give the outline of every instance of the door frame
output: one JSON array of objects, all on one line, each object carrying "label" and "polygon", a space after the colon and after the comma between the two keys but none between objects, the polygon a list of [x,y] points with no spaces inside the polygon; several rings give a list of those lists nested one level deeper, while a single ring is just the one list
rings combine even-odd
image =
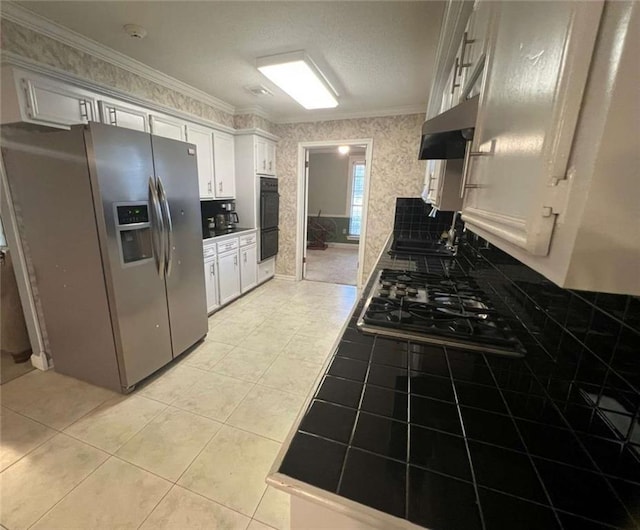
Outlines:
[{"label": "door frame", "polygon": [[316,148],[337,147],[341,145],[356,146],[365,146],[365,178],[363,203],[362,226],[359,243],[358,254],[358,269],[356,279],[356,287],[361,288],[363,284],[363,279],[368,210],[370,184],[371,180],[371,168],[373,148],[373,138],[360,139],[334,140],[298,142],[297,214],[296,249],[296,267],[295,278],[297,282],[303,279],[303,259],[306,255],[306,245],[308,198],[308,178],[305,166],[306,154],[311,149]]}]

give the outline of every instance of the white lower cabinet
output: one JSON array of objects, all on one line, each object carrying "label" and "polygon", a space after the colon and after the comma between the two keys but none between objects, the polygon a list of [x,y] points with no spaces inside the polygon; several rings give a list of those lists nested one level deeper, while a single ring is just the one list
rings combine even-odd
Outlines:
[{"label": "white lower cabinet", "polygon": [[275,273],[275,258],[271,258],[263,261],[258,264],[258,283],[261,283],[273,277]]},{"label": "white lower cabinet", "polygon": [[220,305],[223,305],[238,297],[241,293],[240,282],[240,273],[239,254],[238,249],[218,255],[218,281]]},{"label": "white lower cabinet", "polygon": [[240,248],[240,268],[241,288],[242,294],[253,288],[257,283],[257,246],[255,244],[249,246]]},{"label": "white lower cabinet", "polygon": [[217,265],[215,257],[204,262],[206,294],[207,312],[211,313],[217,309],[220,305],[218,295],[218,286],[216,269]]},{"label": "white lower cabinet", "polygon": [[220,305],[218,290],[216,250],[216,244],[209,244],[204,246],[203,252],[204,256],[204,270],[206,295],[207,313],[209,314],[216,310]]}]

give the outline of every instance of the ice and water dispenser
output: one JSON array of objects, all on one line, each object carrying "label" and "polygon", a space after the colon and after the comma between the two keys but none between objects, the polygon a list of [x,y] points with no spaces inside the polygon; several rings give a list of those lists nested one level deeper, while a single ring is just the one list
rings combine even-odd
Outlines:
[{"label": "ice and water dispenser", "polygon": [[152,233],[147,202],[136,203],[116,204],[116,228],[118,241],[120,248],[123,265],[131,265],[141,261],[145,261],[153,258]]}]

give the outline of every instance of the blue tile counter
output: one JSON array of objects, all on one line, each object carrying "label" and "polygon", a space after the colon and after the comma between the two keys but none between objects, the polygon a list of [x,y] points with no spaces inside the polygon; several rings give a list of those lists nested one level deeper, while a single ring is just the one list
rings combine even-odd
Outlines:
[{"label": "blue tile counter", "polygon": [[[277,461],[269,482],[294,494],[308,484],[307,497],[336,507],[346,498],[344,511],[380,519],[380,526],[423,527],[440,530],[477,529],[575,529],[638,528],[640,521],[640,427],[638,423],[640,392],[640,301],[635,297],[570,291],[561,289],[502,252],[474,237],[461,245],[457,258],[389,257],[385,250],[328,363],[315,391]],[[369,289],[381,268],[442,273],[445,268],[473,276],[512,327],[527,350],[525,359],[513,359],[414,342],[364,335],[355,327]]]}]

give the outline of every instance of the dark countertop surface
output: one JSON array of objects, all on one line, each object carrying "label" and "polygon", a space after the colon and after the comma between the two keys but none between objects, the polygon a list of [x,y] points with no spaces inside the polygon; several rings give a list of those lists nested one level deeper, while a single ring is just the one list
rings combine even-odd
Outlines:
[{"label": "dark countertop surface", "polygon": [[216,230],[214,235],[208,235],[210,236],[203,235],[203,240],[206,240],[221,236],[237,234],[248,231],[257,230],[255,228],[236,227],[230,230]]},{"label": "dark countertop surface", "polygon": [[573,529],[637,528],[640,521],[640,465],[637,446],[629,445],[634,418],[615,413],[633,406],[637,418],[639,396],[583,382],[570,381],[566,373],[569,363],[552,358],[543,344],[561,340],[550,336],[546,324],[537,322],[537,306],[527,306],[520,290],[531,278],[505,277],[504,269],[491,263],[481,250],[463,244],[456,258],[389,257],[385,249],[376,267],[442,273],[445,269],[472,274],[513,328],[529,352],[524,359],[510,359],[444,347],[364,335],[355,326],[376,273],[370,279],[322,379],[281,462],[278,473],[421,526],[441,530],[476,529]]}]

